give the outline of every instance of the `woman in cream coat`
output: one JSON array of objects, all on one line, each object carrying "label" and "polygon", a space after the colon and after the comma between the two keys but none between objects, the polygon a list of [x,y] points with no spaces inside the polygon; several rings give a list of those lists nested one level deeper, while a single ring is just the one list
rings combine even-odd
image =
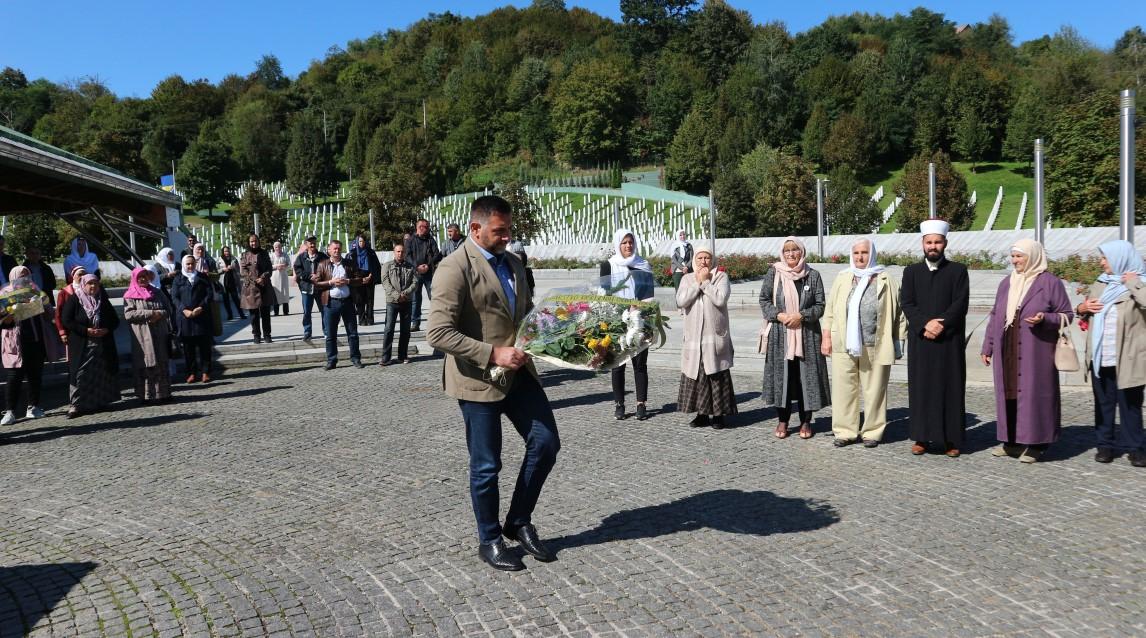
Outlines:
[{"label": "woman in cream coat", "polygon": [[683,333],[681,373],[677,411],[698,414],[689,424],[693,427],[702,427],[710,424],[716,430],[724,427],[723,416],[736,414],[736,401],[729,370],[733,364],[733,347],[729,332],[727,303],[731,287],[726,273],[712,270],[712,253],[706,249],[698,249],[694,255],[691,273],[685,274],[676,293],[676,303],[685,313]]},{"label": "woman in cream coat", "polygon": [[[835,447],[843,447],[862,440],[865,447],[874,448],[879,444],[886,426],[886,396],[891,367],[896,359],[902,357],[902,341],[906,335],[906,319],[899,305],[899,291],[897,283],[876,262],[876,246],[871,239],[860,239],[851,247],[851,267],[837,275],[828,296],[823,321],[822,354],[831,357],[832,375],[833,432]],[[860,402],[861,392],[865,409],[862,428],[860,424]]]}]

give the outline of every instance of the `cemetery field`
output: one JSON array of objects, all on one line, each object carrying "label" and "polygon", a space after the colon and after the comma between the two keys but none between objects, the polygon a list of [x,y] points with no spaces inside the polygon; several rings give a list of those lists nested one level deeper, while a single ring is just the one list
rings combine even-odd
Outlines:
[{"label": "cemetery field", "polygon": [[[969,192],[975,194],[975,219],[972,230],[984,230],[998,195],[999,187],[1003,188],[1003,197],[992,228],[998,230],[1014,229],[1018,221],[1024,193],[1028,195],[1028,202],[1022,225],[1023,228],[1034,228],[1033,203],[1034,180],[1028,173],[1028,164],[1024,162],[1001,162],[978,164],[972,174],[970,162],[952,162],[967,182]],[[882,211],[894,201],[894,186],[903,176],[903,166],[894,170],[881,173],[866,186],[869,193],[874,194],[882,187],[883,195],[878,203]],[[895,230],[895,215],[879,228],[881,233],[889,233]]]}]

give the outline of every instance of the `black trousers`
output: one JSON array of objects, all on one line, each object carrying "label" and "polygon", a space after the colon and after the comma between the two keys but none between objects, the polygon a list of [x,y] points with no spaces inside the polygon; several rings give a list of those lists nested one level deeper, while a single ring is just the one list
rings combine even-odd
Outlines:
[{"label": "black trousers", "polygon": [[262,306],[256,309],[248,310],[250,317],[253,336],[256,341],[264,337],[271,337],[271,306]]},{"label": "black trousers", "polygon": [[384,331],[384,348],[381,360],[386,363],[391,362],[395,323],[398,323],[399,331],[398,360],[404,360],[408,359],[408,346],[410,339],[411,326],[410,321],[412,304],[409,300],[403,303],[388,303]]},{"label": "black trousers", "polygon": [[234,314],[230,305],[233,300],[235,310],[240,318],[246,318],[241,307],[239,294],[237,289],[224,287],[222,296],[224,307],[228,316],[228,320],[232,319]]},{"label": "black trousers", "polygon": [[[1132,452],[1139,451],[1146,452],[1146,436],[1143,429],[1143,416],[1144,386],[1117,389],[1116,367],[1101,367],[1096,375],[1092,373],[1092,385],[1094,396],[1097,447]],[[1116,408],[1120,419],[1117,430],[1115,426],[1115,416]]]},{"label": "black trousers", "polygon": [[20,404],[20,397],[24,379],[28,384],[28,406],[39,406],[41,394],[41,385],[45,354],[44,346],[41,342],[22,340],[21,346],[22,368],[9,368],[6,389],[7,409],[15,411]]},{"label": "black trousers", "polygon": [[812,413],[804,408],[800,368],[800,363],[798,359],[787,360],[788,367],[787,374],[787,394],[788,402],[784,405],[777,405],[776,409],[779,422],[789,423],[792,411],[790,406],[792,401],[796,402],[799,416],[801,423],[811,423]]},{"label": "black trousers", "polygon": [[[636,400],[639,404],[647,401],[648,379],[647,363],[648,355],[648,349],[630,359],[634,373]],[[625,371],[627,364],[613,369],[611,373],[611,377],[614,402],[619,405],[624,404],[625,390]]]},{"label": "black trousers", "polygon": [[375,285],[365,285],[356,288],[352,288],[352,293],[356,314],[360,325],[373,325],[374,311],[375,289]]},{"label": "black trousers", "polygon": [[186,370],[188,375],[209,374],[211,367],[213,338],[209,335],[188,337],[180,337],[184,353]]}]

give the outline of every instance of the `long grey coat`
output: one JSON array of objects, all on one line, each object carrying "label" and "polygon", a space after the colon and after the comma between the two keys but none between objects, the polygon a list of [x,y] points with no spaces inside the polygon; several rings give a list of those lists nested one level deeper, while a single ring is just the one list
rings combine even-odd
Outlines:
[{"label": "long grey coat", "polygon": [[[153,300],[135,299],[124,299],[124,316],[129,325],[132,337],[133,367],[137,370],[159,366],[165,373],[168,359],[168,340],[170,332],[171,307],[164,293],[157,291]],[[147,323],[155,313],[161,313],[164,319],[155,323]]]},{"label": "long grey coat", "polygon": [[[820,350],[822,341],[820,319],[825,309],[825,293],[821,276],[816,270],[809,268],[808,276],[796,283],[800,298],[799,311],[803,319],[801,326],[804,355],[800,359],[801,383],[805,410],[816,411],[830,405],[830,387],[828,377],[827,363]],[[786,328],[775,319],[779,313],[789,311],[785,308],[781,282],[773,299],[773,288],[777,274],[773,266],[767,272],[762,282],[759,299],[764,321],[771,325],[764,350],[766,357],[764,371],[762,400],[766,406],[787,405],[790,400],[786,395],[788,386],[785,335]]]}]

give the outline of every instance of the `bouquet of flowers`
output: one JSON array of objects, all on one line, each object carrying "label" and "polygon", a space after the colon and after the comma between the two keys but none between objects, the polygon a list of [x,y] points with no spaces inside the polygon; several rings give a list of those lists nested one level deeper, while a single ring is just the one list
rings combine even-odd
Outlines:
[{"label": "bouquet of flowers", "polygon": [[0,318],[11,316],[18,322],[38,315],[44,312],[43,295],[40,291],[29,285],[16,285],[11,291],[0,293]]},{"label": "bouquet of flowers", "polygon": [[[667,321],[662,315],[656,301],[638,301],[613,295],[621,286],[609,288],[607,283],[601,287],[555,289],[549,292],[524,319],[518,331],[516,346],[531,356],[561,367],[591,371],[605,371],[625,364],[634,356],[654,346],[658,347],[664,343]],[[505,369],[496,368],[490,373],[495,380],[504,375]]]}]

